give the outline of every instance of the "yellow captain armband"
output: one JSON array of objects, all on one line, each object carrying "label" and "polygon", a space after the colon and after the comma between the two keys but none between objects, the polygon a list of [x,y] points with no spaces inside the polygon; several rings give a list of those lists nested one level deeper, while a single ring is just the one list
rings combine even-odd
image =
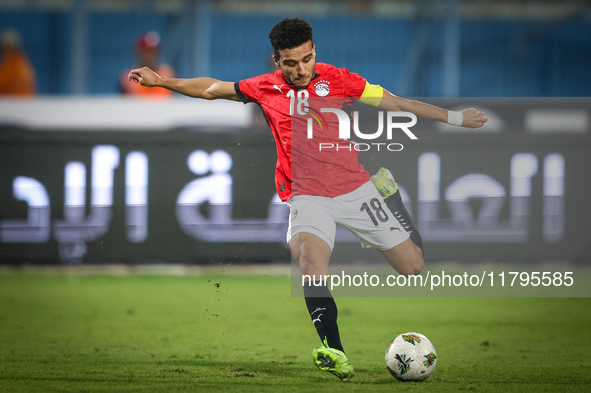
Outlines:
[{"label": "yellow captain armband", "polygon": [[365,88],[359,100],[360,102],[377,107],[380,103],[382,99],[384,93],[384,89],[380,86],[371,84],[367,82]]}]

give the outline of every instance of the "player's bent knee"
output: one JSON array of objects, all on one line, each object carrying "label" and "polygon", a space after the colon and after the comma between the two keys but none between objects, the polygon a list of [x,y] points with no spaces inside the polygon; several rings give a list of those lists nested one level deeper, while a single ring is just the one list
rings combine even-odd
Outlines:
[{"label": "player's bent knee", "polygon": [[423,256],[418,256],[418,257],[413,267],[414,271],[413,275],[417,275],[422,273],[424,266],[424,261],[422,257]]},{"label": "player's bent knee", "polygon": [[416,275],[421,274],[424,266],[424,262],[422,252],[420,248],[416,247],[412,241],[408,240],[393,248],[381,252],[391,266],[401,275]]},{"label": "player's bent knee", "polygon": [[422,258],[418,258],[411,261],[405,261],[405,263],[399,264],[397,268],[397,266],[392,266],[397,270],[399,274],[407,276],[412,275],[417,275],[421,274],[423,269],[424,264]]},{"label": "player's bent knee", "polygon": [[322,275],[327,274],[327,264],[321,262],[314,259],[315,258],[300,257],[298,262],[301,274],[309,276],[318,276]]},{"label": "player's bent knee", "polygon": [[290,246],[292,253],[298,264],[301,274],[310,276],[317,275],[323,275],[327,274],[328,268],[328,264],[330,257],[330,247],[322,240],[314,235],[307,233],[297,233],[292,239]]}]

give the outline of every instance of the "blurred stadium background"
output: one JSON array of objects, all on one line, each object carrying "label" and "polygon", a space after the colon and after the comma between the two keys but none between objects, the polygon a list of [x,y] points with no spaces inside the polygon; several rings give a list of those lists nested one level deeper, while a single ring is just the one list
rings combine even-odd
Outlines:
[{"label": "blurred stadium background", "polygon": [[133,43],[140,32],[155,30],[162,36],[164,60],[173,66],[181,77],[214,74],[222,80],[238,80],[256,75],[268,69],[270,50],[267,37],[271,27],[282,17],[300,15],[310,20],[313,26],[321,60],[351,69],[405,96],[589,96],[591,77],[589,70],[591,35],[589,2],[581,0],[561,1],[439,0],[404,1],[376,0],[267,1],[261,0],[0,0],[0,27],[12,26],[22,31],[25,46],[39,75],[39,91],[43,94],[117,94],[117,79],[122,68],[134,64]]},{"label": "blurred stadium background", "polygon": [[[0,97],[0,264],[47,263],[191,263],[290,262],[289,252],[284,243],[287,215],[285,206],[276,202],[273,181],[276,147],[257,108],[237,103],[209,102],[178,97],[156,101],[121,96],[117,85],[121,71],[135,65],[134,42],[140,33],[156,30],[162,37],[161,60],[171,65],[180,77],[209,76],[233,82],[270,71],[269,29],[281,18],[301,16],[313,25],[319,60],[347,68],[401,96],[412,97],[452,109],[474,106],[487,112],[491,122],[475,133],[421,121],[415,128],[419,141],[404,140],[405,151],[364,154],[362,158],[370,171],[389,166],[404,189],[405,198],[426,241],[427,261],[561,262],[590,264],[591,181],[588,174],[591,165],[591,6],[588,1],[422,0],[418,1],[122,0],[0,0],[0,28],[18,28],[37,75],[39,95],[29,100]],[[333,258],[347,261],[374,260],[379,254],[361,250],[357,241],[342,232]]]}]

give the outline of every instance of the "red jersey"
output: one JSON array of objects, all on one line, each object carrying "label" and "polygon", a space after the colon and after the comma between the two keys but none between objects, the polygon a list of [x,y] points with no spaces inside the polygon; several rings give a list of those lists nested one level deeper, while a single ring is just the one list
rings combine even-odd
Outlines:
[{"label": "red jersey", "polygon": [[[371,178],[358,161],[358,152],[350,141],[339,139],[339,123],[336,113],[321,113],[321,108],[349,109],[355,100],[361,97],[366,87],[367,81],[358,74],[323,63],[316,63],[316,73],[308,87],[302,90],[292,84],[288,84],[281,70],[237,82],[235,88],[238,95],[244,103],[253,102],[258,104],[265,114],[275,139],[278,156],[275,179],[277,191],[282,201],[286,201],[293,195],[311,195],[329,197],[335,197],[355,190]],[[326,146],[338,146],[338,150],[320,149],[321,142]]]}]

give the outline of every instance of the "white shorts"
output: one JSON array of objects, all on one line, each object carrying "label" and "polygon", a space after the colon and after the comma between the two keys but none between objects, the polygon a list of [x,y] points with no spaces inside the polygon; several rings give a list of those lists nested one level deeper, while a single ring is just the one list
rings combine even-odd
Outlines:
[{"label": "white shorts", "polygon": [[337,224],[346,228],[359,238],[363,247],[371,247],[380,250],[387,250],[403,242],[410,236],[390,211],[384,200],[370,180],[352,192],[332,198],[319,196],[299,195],[292,197],[288,202],[290,213],[287,241],[289,243],[292,237],[301,232],[310,233],[322,238],[333,250]]}]

